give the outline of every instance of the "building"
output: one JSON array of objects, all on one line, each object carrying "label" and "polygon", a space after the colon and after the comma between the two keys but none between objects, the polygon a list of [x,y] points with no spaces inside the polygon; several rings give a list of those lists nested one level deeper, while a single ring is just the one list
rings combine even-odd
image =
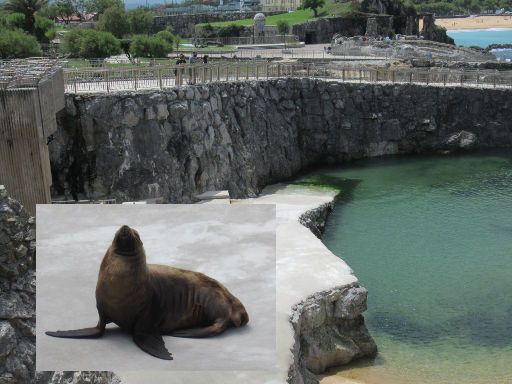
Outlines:
[{"label": "building", "polygon": [[261,0],[262,11],[265,12],[283,11],[284,12],[297,10],[301,4],[301,0]]}]

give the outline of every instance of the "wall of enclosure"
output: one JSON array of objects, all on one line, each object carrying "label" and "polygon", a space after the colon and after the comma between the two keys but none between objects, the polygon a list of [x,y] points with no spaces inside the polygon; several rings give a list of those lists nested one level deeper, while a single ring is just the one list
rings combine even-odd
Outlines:
[{"label": "wall of enclosure", "polygon": [[[65,114],[54,142],[50,144],[54,188],[57,194],[71,193],[69,180],[80,180],[79,191],[83,198],[115,198],[119,201],[158,198],[171,202],[193,201],[193,195],[209,190],[229,190],[233,197],[254,196],[264,185],[285,179],[310,166],[345,162],[352,159],[390,154],[416,153],[451,150],[464,146],[469,148],[512,147],[512,87],[495,84],[493,75],[487,79],[476,73],[462,75],[458,73],[409,71],[398,72],[355,69],[337,69],[338,80],[307,77],[307,69],[290,66],[249,67],[249,76],[242,67],[219,67],[221,81],[154,90],[146,90],[93,94],[68,94]],[[273,78],[278,75],[283,76],[302,71],[301,77]],[[261,76],[259,80],[241,80],[255,75],[257,70]],[[215,70],[206,72],[206,78],[218,76]],[[471,76],[473,86],[465,86]],[[317,73],[322,78],[326,73]]]}]

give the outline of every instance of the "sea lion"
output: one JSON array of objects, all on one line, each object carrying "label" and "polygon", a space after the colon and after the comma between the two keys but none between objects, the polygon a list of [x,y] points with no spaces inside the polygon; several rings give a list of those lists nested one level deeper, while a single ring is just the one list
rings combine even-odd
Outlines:
[{"label": "sea lion", "polygon": [[102,336],[108,323],[112,322],[133,335],[134,342],[144,351],[158,358],[172,360],[172,356],[166,348],[161,335],[168,335],[180,337],[206,337],[220,334],[229,327],[241,327],[249,321],[248,315],[242,303],[217,281],[201,273],[163,265],[147,264],[143,244],[137,231],[124,224],[117,232],[101,263],[96,290],[96,303],[100,321],[95,327],[66,331],[46,332],[48,336],[67,338],[96,338]]}]

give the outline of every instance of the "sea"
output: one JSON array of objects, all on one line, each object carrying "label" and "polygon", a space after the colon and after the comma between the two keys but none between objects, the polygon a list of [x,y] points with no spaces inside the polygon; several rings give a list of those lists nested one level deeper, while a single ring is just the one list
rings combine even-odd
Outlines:
[{"label": "sea", "polygon": [[[512,28],[491,28],[489,29],[459,30],[448,30],[447,34],[455,40],[455,44],[469,47],[470,46],[476,46],[484,48],[492,44],[512,44]],[[498,49],[491,51],[500,59],[512,59],[512,49]]]}]

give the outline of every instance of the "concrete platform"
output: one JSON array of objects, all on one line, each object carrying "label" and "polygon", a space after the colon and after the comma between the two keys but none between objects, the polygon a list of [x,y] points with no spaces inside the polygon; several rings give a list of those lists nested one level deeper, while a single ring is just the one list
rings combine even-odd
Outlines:
[{"label": "concrete platform", "polygon": [[218,371],[198,372],[176,372],[172,374],[161,372],[144,373],[140,372],[115,372],[128,384],[160,383],[183,384],[202,384],[206,382],[213,384],[283,384],[287,382],[288,370],[293,361],[291,349],[294,344],[294,333],[289,320],[292,306],[314,293],[335,287],[353,283],[357,281],[350,267],[342,260],[330,252],[310,230],[300,224],[298,220],[302,214],[334,199],[336,192],[315,190],[282,184],[266,187],[259,198],[234,201],[232,206],[252,204],[276,204],[277,210],[277,363],[275,370],[222,372]]},{"label": "concrete platform", "polygon": [[[188,205],[41,205],[37,209],[37,362],[37,370],[56,370],[60,371],[87,370],[127,371],[132,370],[175,371],[167,375],[171,378],[178,377],[175,370],[244,370],[273,369],[275,365],[276,331],[275,207],[271,205],[250,206]],[[100,263],[118,228],[125,223],[138,230],[145,247],[148,263],[163,264],[202,272],[220,281],[245,304],[250,320],[248,326],[238,329],[230,329],[220,336],[204,339],[191,339],[164,337],[168,350],[173,354],[174,360],[168,361],[155,358],[143,352],[135,345],[130,336],[111,324],[101,339],[61,339],[45,336],[44,331],[82,328],[96,325],[98,317],[95,305],[95,289]],[[148,379],[148,373],[142,373],[143,383],[156,382]],[[206,376],[200,375],[202,384]]]}]

